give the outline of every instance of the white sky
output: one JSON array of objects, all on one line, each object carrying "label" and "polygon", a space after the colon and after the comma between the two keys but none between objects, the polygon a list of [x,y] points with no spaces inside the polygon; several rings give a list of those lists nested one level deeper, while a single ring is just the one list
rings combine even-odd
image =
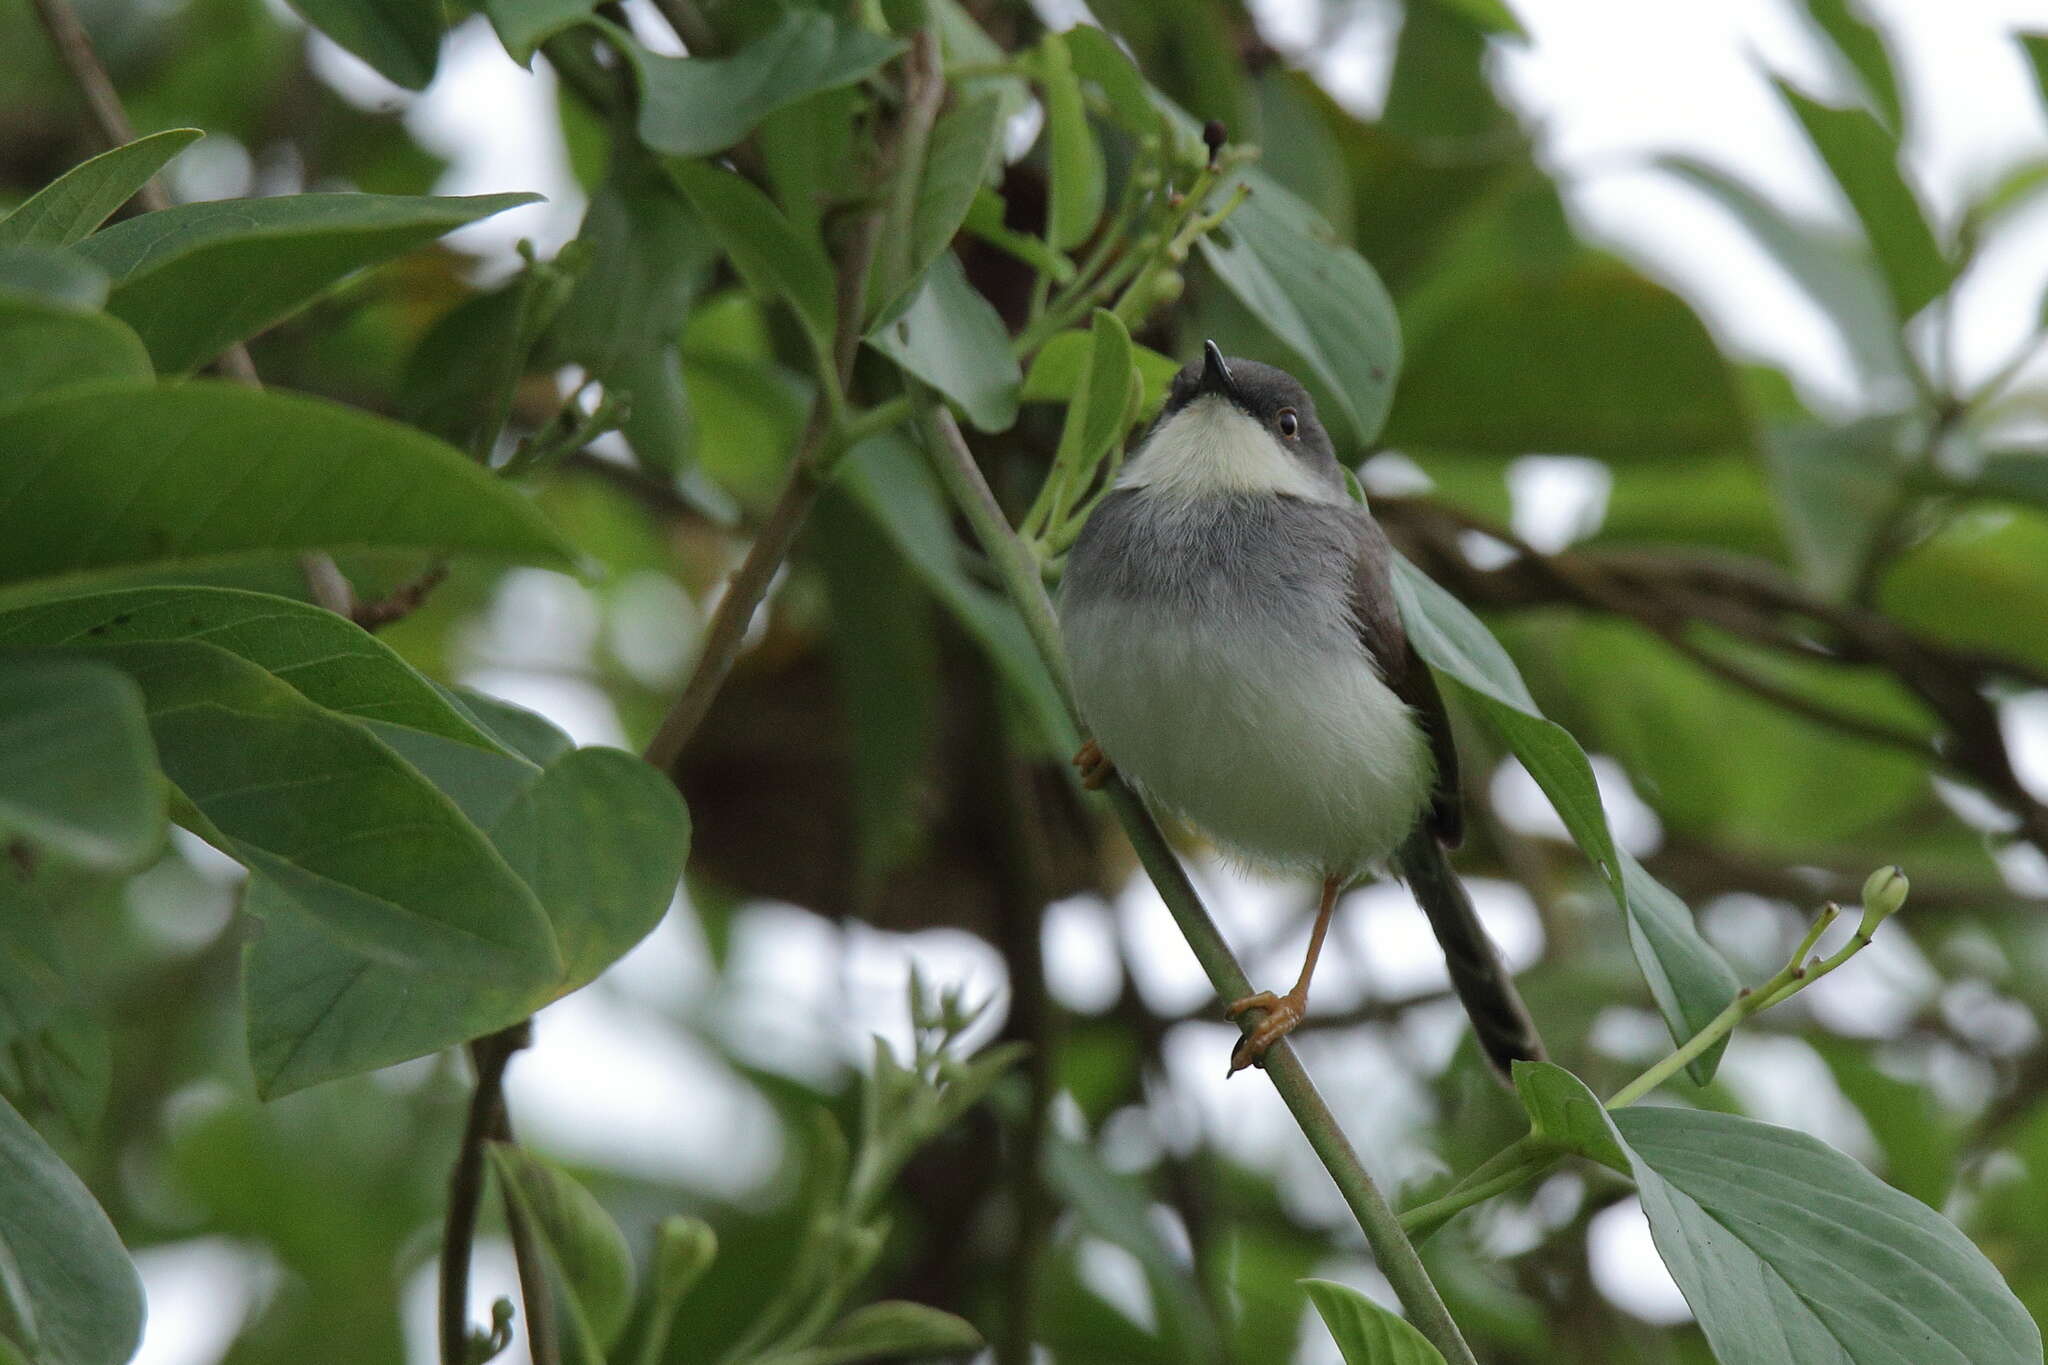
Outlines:
[{"label": "white sky", "polygon": [[[1842,411],[1860,407],[1842,348],[1814,308],[1740,229],[1701,196],[1646,167],[1654,154],[1683,150],[1713,161],[1803,215],[1847,221],[1844,206],[1760,73],[1766,65],[1821,93],[1838,87],[1821,51],[1781,0],[1518,0],[1532,42],[1496,55],[1499,80],[1536,129],[1582,230],[1628,255],[1693,299],[1728,345],[1790,366],[1810,398]],[[707,969],[686,917],[677,916],[593,990],[549,1009],[509,1081],[520,1123],[550,1149],[651,1173],[706,1180],[733,1149],[757,1159],[724,1175],[740,1182],[773,1166],[774,1121],[709,1052],[650,1026]],[[903,979],[915,959],[931,978],[1002,992],[1000,959],[964,933],[899,936],[836,929],[793,907],[760,907],[740,919],[735,1007],[772,999],[775,1028],[755,1031],[765,1061],[808,1074],[854,1064],[869,1031],[901,1038]],[[321,75],[363,104],[405,104],[414,132],[453,163],[440,193],[540,190],[550,201],[466,229],[468,247],[505,258],[520,235],[550,251],[573,235],[582,208],[551,113],[552,77],[514,67],[479,20],[456,30],[431,90],[409,98],[318,37],[310,39]],[[2048,155],[2048,126],[2006,31],[2043,18],[2040,0],[1870,0],[1894,41],[1918,124],[1910,166],[1937,214],[1951,220],[1966,194],[2021,157]],[[572,676],[601,644],[589,594],[570,580],[528,573],[514,577],[477,646],[470,680],[543,710],[584,742],[620,742],[620,726],[599,691]],[[1255,1078],[1222,1083],[1227,1026],[1190,1023],[1175,1030],[1165,1051],[1173,1091],[1158,1096],[1234,1154],[1278,1170],[1291,1208],[1340,1230],[1347,1216],[1270,1089]],[[1054,992],[1073,1009],[1102,1009],[1115,987],[1114,941],[1124,939],[1147,1000],[1180,1007],[1207,997],[1207,986],[1149,887],[1133,886],[1112,911],[1086,898],[1055,908],[1045,938]],[[155,1249],[140,1260],[153,1311],[142,1365],[200,1365],[218,1359],[228,1333],[271,1273],[259,1257],[215,1240]],[[1991,372],[2033,326],[2048,269],[2048,201],[1964,285],[1957,346],[1966,377]],[[1319,985],[1319,1004],[1424,989],[1442,973],[1415,914],[1373,890],[1354,897]],[[1428,1156],[1372,1140],[1424,1110],[1384,1047],[1309,1038],[1305,1050],[1354,1136],[1392,1182],[1425,1173]],[[1646,1319],[1684,1316],[1633,1206],[1617,1206],[1594,1223],[1593,1267],[1602,1290]],[[1754,1050],[1731,1059],[1731,1075],[1766,1116],[1858,1144],[1819,1068]],[[1378,102],[1392,34],[1373,6],[1322,51],[1331,87],[1367,110]],[[1271,939],[1276,908],[1299,905],[1302,889],[1257,885],[1213,866],[1202,872],[1227,933],[1247,948]],[[1479,887],[1488,921],[1516,956],[1541,950],[1533,916],[1515,887]],[[1254,0],[1276,44],[1297,53],[1310,42],[1308,0]],[[1617,771],[1601,773],[1634,844],[1658,837]],[[1540,830],[1550,815],[1511,771],[1495,784],[1512,817]],[[247,160],[197,158],[191,173],[197,186],[235,194]],[[1143,1293],[1100,1247],[1091,1260],[1132,1315],[1144,1317]],[[1428,1056],[1459,1028],[1454,1012],[1399,1041]],[[1253,960],[1260,973],[1292,972],[1298,934]],[[2026,762],[2048,783],[2048,703],[2039,733],[2022,745]],[[479,1270],[479,1311],[510,1273],[496,1254]],[[679,1137],[702,1129],[707,1104],[719,1114],[724,1153]],[[1612,1022],[1624,1049],[1655,1023],[1625,1012]],[[1556,491],[1571,471],[1530,469],[1524,482]],[[1314,1331],[1304,1360],[1335,1361],[1334,1349]],[[407,1295],[409,1318],[431,1312],[424,1282]],[[1346,1276],[1383,1294],[1384,1283],[1355,1266]],[[1076,0],[1046,1],[1044,8],[1078,18]]]}]

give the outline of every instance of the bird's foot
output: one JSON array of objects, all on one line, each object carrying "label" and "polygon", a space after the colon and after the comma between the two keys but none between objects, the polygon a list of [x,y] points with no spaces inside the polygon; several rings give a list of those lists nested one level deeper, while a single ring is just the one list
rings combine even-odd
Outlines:
[{"label": "bird's foot", "polygon": [[1093,791],[1102,788],[1114,773],[1114,765],[1092,738],[1084,744],[1071,761],[1080,771],[1081,783],[1085,789]]},{"label": "bird's foot", "polygon": [[1282,997],[1266,990],[1234,1001],[1226,1008],[1226,1016],[1234,1020],[1247,1011],[1258,1009],[1265,1012],[1261,1021],[1240,1040],[1232,1055],[1229,1076],[1254,1064],[1262,1067],[1266,1052],[1276,1043],[1293,1031],[1301,1021],[1306,1011],[1306,996],[1304,992],[1292,991]]}]

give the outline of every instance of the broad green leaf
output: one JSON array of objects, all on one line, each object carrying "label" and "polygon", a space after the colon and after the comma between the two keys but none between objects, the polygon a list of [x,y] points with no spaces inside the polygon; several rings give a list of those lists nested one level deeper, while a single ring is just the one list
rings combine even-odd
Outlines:
[{"label": "broad green leaf", "polygon": [[599,1365],[621,1332],[632,1309],[634,1294],[634,1261],[622,1230],[596,1199],[564,1169],[516,1145],[494,1142],[488,1148],[491,1163],[508,1193],[541,1235],[559,1293],[568,1302],[572,1327],[582,1339],[572,1347]]},{"label": "broad green leaf", "polygon": [[1002,127],[1000,97],[985,93],[941,115],[931,135],[924,171],[918,187],[909,233],[903,247],[900,280],[883,287],[895,290],[875,313],[876,323],[886,322],[901,306],[907,306],[928,269],[949,246],[984,188],[990,165],[998,155]]},{"label": "broad green leaf", "polygon": [[754,291],[785,300],[793,307],[821,354],[830,355],[836,327],[835,273],[820,240],[800,234],[768,197],[744,177],[702,162],[670,162],[668,170],[715,239]]},{"label": "broad green leaf", "polygon": [[41,1365],[125,1365],[140,1343],[144,1306],[141,1282],[116,1232],[87,1189],[11,1106],[0,1100],[0,1261],[9,1271],[0,1281],[0,1342],[11,1341]]},{"label": "broad green leaf", "polygon": [[1719,1360],[1728,1365],[1775,1365],[1787,1361],[1888,1365],[2036,1365],[2044,1358],[2040,1332],[1989,1261],[1957,1228],[1925,1205],[1878,1180],[1851,1158],[1802,1133],[1729,1114],[1641,1105],[1613,1112],[1613,1123],[1628,1152],[1655,1242]]},{"label": "broad green leaf", "polygon": [[0,299],[17,302],[39,303],[77,310],[97,310],[107,301],[110,285],[106,272],[70,251],[42,246],[0,246]]},{"label": "broad green leaf", "polygon": [[[560,972],[540,981],[416,970],[356,952],[278,898],[262,878],[251,882],[250,912],[263,915],[266,930],[245,953],[245,986],[249,1054],[261,1093],[272,1096],[417,1057],[509,1025],[587,983],[647,934],[666,912],[689,845],[689,819],[667,779],[629,754],[597,748],[566,752],[541,769],[515,758],[398,735],[408,757],[479,823],[548,916],[564,963]],[[478,703],[493,723],[533,725],[499,704]]]},{"label": "broad green leaf", "polygon": [[1120,320],[1110,311],[1097,308],[1092,319],[1090,356],[1086,379],[1072,392],[1055,458],[1071,469],[1090,472],[1112,447],[1120,447],[1134,417],[1135,400],[1142,396],[1142,383],[1137,378],[1129,333]]},{"label": "broad green leaf", "polygon": [[799,233],[823,240],[823,215],[842,192],[845,167],[854,159],[856,134],[867,126],[868,97],[859,88],[845,87],[819,92],[772,112],[757,128],[753,140],[777,202]]},{"label": "broad green leaf", "polygon": [[308,194],[182,205],[115,224],[81,241],[74,250],[114,278],[107,309],[137,330],[162,373],[175,374],[193,370],[227,348],[281,320],[354,271],[400,254],[468,223],[538,199],[526,194],[439,198],[353,194]]},{"label": "broad green leaf", "polygon": [[200,129],[182,128],[152,134],[101,154],[73,168],[0,219],[0,247],[20,245],[68,247],[93,231],[135,194],[174,155],[204,135]]},{"label": "broad green leaf", "polygon": [[432,0],[289,0],[292,5],[318,29],[394,83],[414,91],[423,90],[434,76],[444,26],[440,5]]},{"label": "broad green leaf", "polygon": [[557,33],[587,18],[596,7],[598,0],[483,0],[483,8],[509,55],[523,66],[531,68],[533,54],[542,42]]},{"label": "broad green leaf", "polygon": [[1071,56],[1061,34],[1048,32],[1039,40],[1036,69],[1044,88],[1050,177],[1050,197],[1046,234],[1047,243],[1057,250],[1067,250],[1090,238],[1104,208],[1106,173],[1101,152],[1089,123]]},{"label": "broad green leaf", "polygon": [[1765,432],[1762,447],[1789,545],[1805,579],[1823,596],[1837,599],[1851,590],[1872,550],[1881,525],[1896,504],[1904,462],[1899,449],[1904,423],[1897,417],[1875,417],[1837,428],[1816,427],[1776,428]]},{"label": "broad green leaf", "polygon": [[2048,668],[2048,585],[2040,567],[2048,561],[2048,515],[2025,508],[1985,507],[1962,513],[1894,560],[1882,580],[1877,600],[1882,609],[1905,625],[1938,640]]},{"label": "broad green leaf", "polygon": [[1831,320],[1852,355],[1872,379],[1901,374],[1904,357],[1892,301],[1865,244],[1842,242],[1838,230],[1793,219],[1767,198],[1718,167],[1687,155],[1660,156],[1654,164],[1705,193],[1747,229]]},{"label": "broad green leaf", "polygon": [[460,705],[501,746],[544,768],[576,747],[571,737],[538,713],[486,693],[462,686],[446,687],[436,684],[437,688],[453,703]]},{"label": "broad green leaf", "polygon": [[726,58],[673,58],[656,55],[634,43],[626,53],[636,70],[642,95],[638,120],[639,137],[653,150],[680,157],[702,157],[725,150],[741,140],[770,112],[815,92],[858,82],[903,49],[904,44],[866,31],[814,9],[794,7],[771,29]]},{"label": "broad green leaf", "polygon": [[1374,442],[1384,424],[1401,363],[1401,340],[1393,306],[1372,267],[1335,236],[1306,205],[1272,181],[1248,175],[1253,193],[1227,221],[1200,241],[1204,258],[1240,302],[1295,356],[1325,418],[1343,434],[1340,444],[1361,448]]},{"label": "broad green leaf", "polygon": [[281,678],[223,648],[190,640],[94,645],[79,653],[123,668],[141,686],[162,768],[189,807],[179,818],[280,889],[336,938],[379,960],[529,983],[555,979],[562,960],[540,905],[515,872],[452,802],[370,730],[315,704]]},{"label": "broad green leaf", "polygon": [[1081,23],[1067,30],[1062,36],[1075,74],[1101,88],[1111,117],[1125,131],[1141,137],[1161,131],[1163,118],[1145,81],[1117,41],[1101,28]]},{"label": "broad green leaf", "polygon": [[847,1315],[822,1338],[817,1348],[804,1359],[823,1365],[879,1359],[918,1358],[943,1355],[952,1356],[979,1350],[985,1343],[975,1326],[952,1313],[917,1303],[887,1300],[868,1304]]},{"label": "broad green leaf", "polygon": [[1007,430],[1015,421],[1021,374],[1004,324],[992,305],[968,283],[957,259],[948,252],[934,263],[916,297],[901,315],[867,337],[868,344],[953,401],[975,427],[987,433]]},{"label": "broad green leaf", "polygon": [[1959,1117],[1948,1110],[1927,1082],[1896,1078],[1880,1066],[1869,1043],[1822,1033],[1803,1040],[1818,1052],[1841,1091],[1868,1124],[1883,1156],[1882,1172],[1886,1181],[1939,1212],[1952,1192],[1963,1154],[1966,1127]]},{"label": "broad green leaf", "polygon": [[400,415],[483,462],[493,453],[482,447],[485,434],[495,430],[503,414],[497,409],[508,400],[527,351],[523,327],[527,291],[516,282],[465,300],[440,318],[419,340],[406,362],[398,394]]},{"label": "broad green leaf", "polygon": [[[1060,333],[1046,342],[1033,358],[1020,391],[1020,402],[1071,402],[1089,373],[1094,343],[1092,333],[1078,329]],[[1143,345],[1130,346],[1131,358],[1142,380],[1143,392],[1139,410],[1141,416],[1155,411],[1163,401],[1172,380],[1181,367],[1178,362]]]},{"label": "broad green leaf", "polygon": [[1804,0],[1808,17],[1848,64],[1886,127],[1903,135],[1905,122],[1899,84],[1882,35],[1856,0]]},{"label": "broad green leaf", "polygon": [[853,448],[837,467],[838,482],[882,529],[928,588],[986,653],[992,665],[1028,707],[1049,752],[1070,753],[1078,741],[1057,690],[1020,617],[1007,599],[969,576],[961,562],[948,504],[916,449],[898,435],[872,438]]},{"label": "broad green leaf", "polygon": [[137,687],[117,669],[86,660],[11,653],[0,655],[0,842],[14,835],[83,866],[110,873],[137,872],[162,848],[166,818],[166,798]]},{"label": "broad green leaf", "polygon": [[[1719,1013],[1741,985],[1724,959],[1700,936],[1684,903],[1654,880],[1611,836],[1589,761],[1572,736],[1541,714],[1509,655],[1470,611],[1404,558],[1396,556],[1395,591],[1410,639],[1426,663],[1448,678],[1514,752],[1551,801],[1575,841],[1605,879],[1624,913],[1634,954],[1675,1042],[1684,1042]],[[1710,1079],[1719,1057],[1719,1047],[1695,1063],[1690,1072],[1701,1085]]]},{"label": "broad green leaf", "polygon": [[1774,82],[1782,99],[1799,120],[1864,229],[1900,318],[1909,319],[1950,285],[1955,272],[1935,238],[1920,203],[1901,170],[1899,140],[1865,109],[1839,109],[1814,100],[1780,79]]},{"label": "broad green leaf", "polygon": [[102,313],[0,292],[0,406],[43,392],[75,384],[108,381],[150,381],[153,376],[147,352],[130,328]]},{"label": "broad green leaf", "polygon": [[1547,1062],[1516,1061],[1512,1067],[1515,1090],[1529,1116],[1534,1137],[1627,1174],[1630,1170],[1627,1154],[1616,1139],[1603,1103],[1579,1078],[1564,1069]]},{"label": "broad green leaf", "polygon": [[281,679],[314,704],[352,718],[417,730],[493,753],[501,747],[462,701],[453,698],[417,672],[379,639],[339,615],[305,603],[266,594],[224,588],[171,586],[128,589],[58,599],[0,613],[0,648],[74,648],[148,641],[195,641],[221,648]]},{"label": "broad green leaf", "polygon": [[1749,425],[1730,370],[1701,321],[1679,297],[1618,262],[1589,258],[1563,271],[1500,275],[1457,300],[1407,343],[1408,356],[1385,439],[1391,444],[1501,453],[1561,452],[1620,458],[1684,454],[1747,445]]},{"label": "broad green leaf", "polygon": [[1356,1289],[1332,1281],[1309,1279],[1300,1282],[1339,1348],[1346,1365],[1442,1365],[1444,1358],[1418,1330]]},{"label": "broad green leaf", "polygon": [[317,548],[398,547],[467,552],[559,566],[571,563],[569,552],[518,490],[500,482],[451,448],[410,428],[315,399],[198,380],[178,387],[101,387],[69,389],[0,411],[0,582],[123,566]]}]

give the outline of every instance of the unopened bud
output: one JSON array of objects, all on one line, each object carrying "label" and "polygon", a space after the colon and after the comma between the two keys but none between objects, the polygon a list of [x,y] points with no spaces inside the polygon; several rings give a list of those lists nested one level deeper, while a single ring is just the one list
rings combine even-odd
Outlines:
[{"label": "unopened bud", "polygon": [[1866,880],[1861,893],[1864,913],[1859,932],[1867,936],[1885,919],[1897,912],[1906,901],[1909,891],[1909,881],[1899,866],[1893,865],[1875,870]]},{"label": "unopened bud", "polygon": [[655,1293],[672,1303],[680,1299],[711,1264],[717,1254],[717,1237],[712,1227],[701,1219],[674,1214],[658,1224],[655,1260]]}]

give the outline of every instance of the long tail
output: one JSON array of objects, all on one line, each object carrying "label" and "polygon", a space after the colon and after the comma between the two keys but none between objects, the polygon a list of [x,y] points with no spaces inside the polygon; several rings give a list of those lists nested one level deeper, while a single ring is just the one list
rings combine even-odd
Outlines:
[{"label": "long tail", "polygon": [[1446,959],[1451,985],[1472,1021],[1481,1049],[1497,1072],[1506,1079],[1515,1060],[1546,1060],[1546,1050],[1507,967],[1479,921],[1469,896],[1433,833],[1423,823],[1395,854],[1398,873],[1409,885],[1428,918]]}]

